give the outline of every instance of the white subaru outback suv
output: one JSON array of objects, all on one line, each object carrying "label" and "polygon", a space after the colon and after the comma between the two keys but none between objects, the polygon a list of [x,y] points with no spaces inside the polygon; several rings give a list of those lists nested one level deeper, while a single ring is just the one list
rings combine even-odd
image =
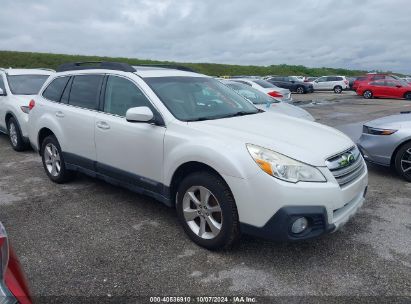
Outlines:
[{"label": "white subaru outback suv", "polygon": [[169,206],[176,206],[179,220],[188,236],[197,244],[210,249],[227,248],[235,242],[242,233],[278,240],[303,240],[337,230],[353,215],[363,203],[367,188],[367,169],[359,150],[349,138],[336,130],[320,124],[257,109],[247,100],[215,79],[179,68],[152,67],[102,62],[92,66],[79,63],[63,65],[46,83],[32,105],[29,116],[31,145],[41,154],[45,170],[52,182],[61,183],[73,178],[73,172],[78,171],[153,197]]},{"label": "white subaru outback suv", "polygon": [[0,131],[9,135],[11,144],[14,150],[21,151],[29,146],[27,121],[28,123],[28,114],[29,110],[28,105],[31,99],[37,94],[47,78],[55,71],[43,69],[13,69],[0,69]]},{"label": "white subaru outback suv", "polygon": [[314,90],[319,91],[334,91],[334,93],[338,94],[342,93],[343,90],[349,89],[349,82],[346,78],[345,76],[324,76],[318,78],[312,82],[311,82],[314,88]]}]

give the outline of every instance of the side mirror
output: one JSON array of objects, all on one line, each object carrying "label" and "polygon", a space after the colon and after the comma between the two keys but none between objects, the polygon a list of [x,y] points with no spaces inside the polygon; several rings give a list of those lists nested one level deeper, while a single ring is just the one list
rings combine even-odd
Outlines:
[{"label": "side mirror", "polygon": [[0,89],[0,96],[6,96],[6,92],[1,88]]},{"label": "side mirror", "polygon": [[294,84],[296,82],[293,80],[290,82]]},{"label": "side mirror", "polygon": [[153,120],[154,116],[154,115],[150,108],[144,106],[142,107],[136,107],[128,109],[126,113],[126,120],[129,122],[149,122]]}]

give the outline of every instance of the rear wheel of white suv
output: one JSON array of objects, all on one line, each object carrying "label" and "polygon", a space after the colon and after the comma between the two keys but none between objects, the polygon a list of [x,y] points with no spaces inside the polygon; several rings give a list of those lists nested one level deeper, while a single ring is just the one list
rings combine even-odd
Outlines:
[{"label": "rear wheel of white suv", "polygon": [[27,149],[27,145],[24,141],[21,132],[20,128],[15,118],[11,117],[8,121],[7,123],[7,127],[11,145],[14,150],[17,151],[23,151]]},{"label": "rear wheel of white suv", "polygon": [[66,169],[64,159],[59,143],[54,135],[50,135],[43,140],[41,147],[41,153],[43,165],[46,172],[49,178],[54,182],[59,183],[63,183],[68,181],[73,178],[74,172]]},{"label": "rear wheel of white suv", "polygon": [[335,86],[334,89],[334,93],[339,94],[343,93],[342,92],[342,87],[340,86]]},{"label": "rear wheel of white suv", "polygon": [[180,183],[176,197],[176,207],[179,220],[188,236],[197,244],[211,250],[228,249],[239,239],[240,234],[238,214],[235,202],[232,194],[229,188],[223,180],[217,175],[207,172],[196,172],[188,176]]}]

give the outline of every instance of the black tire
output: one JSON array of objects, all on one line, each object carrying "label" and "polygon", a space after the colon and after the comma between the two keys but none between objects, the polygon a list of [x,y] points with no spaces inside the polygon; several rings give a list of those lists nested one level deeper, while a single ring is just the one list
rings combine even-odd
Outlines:
[{"label": "black tire", "polygon": [[[70,180],[75,176],[75,172],[66,169],[66,167],[60,145],[59,145],[58,141],[54,135],[49,135],[51,136],[46,137],[41,144],[41,148],[40,153],[42,158],[43,166],[48,176],[53,182],[58,183],[64,183]],[[48,151],[50,147],[55,147],[58,154],[59,160],[59,170],[53,171],[58,173],[54,175],[52,170],[50,173],[49,166],[51,166],[47,162],[49,159],[48,155],[50,155]],[[55,165],[51,165],[53,167]]]},{"label": "black tire", "polygon": [[373,98],[373,94],[372,91],[368,90],[367,90],[363,92],[363,97],[366,99],[371,99]]},{"label": "black tire", "polygon": [[7,130],[9,135],[10,143],[13,149],[16,151],[20,152],[28,149],[28,144],[24,140],[21,131],[20,127],[17,121],[14,117],[12,117],[8,120],[7,125]]},{"label": "black tire", "polygon": [[341,86],[335,86],[333,90],[334,90],[334,93],[339,94],[341,94],[343,89],[342,88]]},{"label": "black tire", "polygon": [[407,92],[406,94],[405,92],[404,98],[408,100],[411,100],[411,92]]},{"label": "black tire", "polygon": [[302,86],[298,86],[296,89],[296,93],[301,94],[307,93],[306,92],[306,91],[304,87]]},{"label": "black tire", "polygon": [[[231,248],[240,239],[240,231],[238,213],[234,198],[229,188],[223,180],[217,175],[207,172],[196,172],[185,177],[179,185],[176,197],[176,206],[178,218],[184,230],[191,240],[200,246],[210,250],[222,250]],[[192,230],[185,218],[184,213],[183,199],[187,191],[196,187],[203,187],[210,191],[217,201],[217,204],[221,209],[220,215],[221,219],[221,228],[219,232],[214,238],[208,239],[201,237]],[[201,216],[197,216],[196,220],[201,220]],[[211,234],[210,226],[208,226],[210,232]]]},{"label": "black tire", "polygon": [[[411,169],[407,168],[411,168],[411,163],[407,163],[411,161],[411,142],[409,142],[400,147],[395,156],[395,168],[398,174],[404,179],[409,182],[411,182]],[[407,170],[407,169],[410,171],[404,171]]]}]

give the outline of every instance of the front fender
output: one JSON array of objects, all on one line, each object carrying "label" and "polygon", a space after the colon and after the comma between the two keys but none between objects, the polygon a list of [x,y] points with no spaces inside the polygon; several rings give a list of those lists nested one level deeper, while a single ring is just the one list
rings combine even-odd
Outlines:
[{"label": "front fender", "polygon": [[172,147],[167,147],[167,142],[165,148],[165,153],[167,156],[164,166],[164,185],[170,185],[173,176],[177,169],[182,165],[189,162],[198,162],[207,165],[215,170],[221,175],[229,176],[244,179],[252,175],[257,174],[258,170],[258,166],[254,162],[250,155],[249,155],[245,145],[243,149],[239,148],[235,148],[227,146],[218,148],[217,143],[209,142],[206,146],[200,143],[196,144],[187,142],[185,143],[176,145]]}]

